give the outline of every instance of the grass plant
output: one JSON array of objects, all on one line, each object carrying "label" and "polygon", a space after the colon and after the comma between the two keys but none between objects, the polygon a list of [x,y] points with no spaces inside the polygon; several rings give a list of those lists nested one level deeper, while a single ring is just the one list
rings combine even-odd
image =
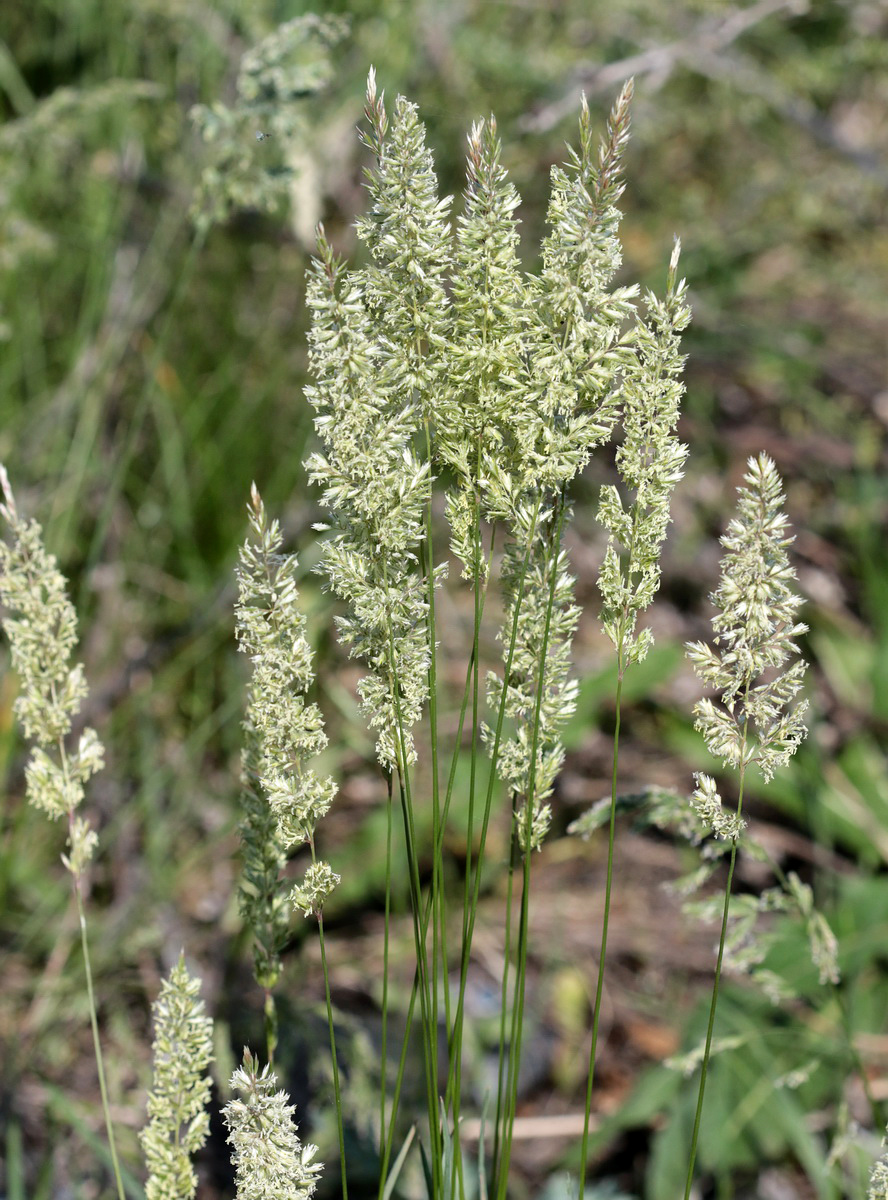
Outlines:
[{"label": "grass plant", "polygon": [[81,664],[70,665],[71,653],[77,641],[76,613],[66,594],[66,583],[53,557],[46,552],[38,523],[21,518],[5,467],[0,464],[0,486],[4,499],[0,512],[11,534],[11,542],[0,542],[0,601],[5,609],[4,624],[21,689],[13,708],[32,747],[25,773],[27,801],[53,820],[64,820],[67,825],[67,852],[61,859],[70,874],[77,911],[95,1059],[108,1142],[119,1200],[125,1199],[112,1121],[97,1013],[83,893],[84,874],[99,841],[88,820],[76,812],[84,797],[84,785],[103,765],[104,751],[96,732],[87,726],[72,747],[69,743],[73,719],[88,691]]},{"label": "grass plant", "polygon": [[781,481],[771,460],[763,455],[751,460],[738,503],[738,513],[721,541],[725,548],[720,585],[712,598],[718,612],[712,623],[720,650],[699,642],[688,646],[688,654],[700,678],[720,692],[721,707],[706,697],[695,706],[696,723],[712,753],[739,771],[738,798],[735,813],[725,814],[713,777],[700,773],[691,804],[715,835],[731,843],[717,958],[685,1188],[685,1200],[690,1197],[730,914],[731,889],[743,823],[744,784],[749,766],[757,766],[766,782],[792,756],[807,731],[803,722],[807,700],[792,704],[804,682],[805,664],[800,660],[783,669],[797,651],[793,639],[806,632],[806,626],[794,620],[802,601],[790,586],[795,576],[785,549],[793,539],[786,535],[787,518],[782,511]]},{"label": "grass plant", "polygon": [[[417,107],[399,95],[389,112],[371,71],[366,96],[369,208],[357,226],[367,262],[351,270],[337,257],[322,227],[308,279],[310,385],[306,390],[320,446],[304,463],[325,511],[318,573],[338,604],[338,638],[365,671],[357,687],[361,713],[375,739],[380,804],[386,806],[385,941],[378,1117],[378,1200],[395,1195],[414,1143],[433,1200],[510,1195],[527,997],[534,856],[551,830],[553,793],[564,758],[564,732],[576,709],[578,685],[570,676],[572,642],[579,619],[566,547],[575,481],[616,432],[617,483],[602,488],[598,516],[609,535],[599,577],[602,625],[617,654],[605,896],[578,1162],[578,1196],[584,1199],[615,863],[623,675],[647,656],[653,635],[637,621],[657,595],[672,492],[684,473],[689,449],[675,436],[682,393],[680,337],[691,316],[674,246],[663,299],[620,283],[619,199],[633,85],[621,91],[599,144],[584,100],[577,147],[554,169],[539,270],[528,274],[519,261],[517,192],[505,172],[495,119],[478,122],[469,133],[463,210],[452,223]],[[277,1088],[279,1017],[276,999],[294,911],[318,923],[343,1195],[348,1193],[347,1115],[323,913],[340,877],[319,851],[316,829],[335,801],[336,783],[315,770],[327,743],[311,647],[297,589],[298,565],[254,485],[248,505],[250,532],[238,565],[237,635],[252,668],[243,729],[240,913],[252,936],[255,979],[264,999],[265,1063],[246,1047],[224,1110],[239,1200],[309,1199],[320,1184],[316,1147],[300,1141],[288,1093]],[[687,1165],[685,1200],[691,1196],[723,965],[731,949],[731,904],[749,766],[769,781],[804,736],[803,663],[786,666],[800,634],[780,480],[770,458],[751,458],[736,518],[728,527],[714,629],[718,647],[688,646],[696,671],[721,697],[699,701],[694,713],[711,753],[737,772],[737,809],[725,811],[714,778],[702,772],[684,814],[729,846],[727,869],[718,952]],[[71,746],[71,722],[86,692],[82,671],[68,663],[76,639],[74,610],[38,527],[21,519],[3,471],[4,517],[12,539],[0,551],[0,599],[20,692],[14,708],[34,749],[25,774],[28,800],[52,818],[68,821],[68,868],[77,903],[99,1085],[118,1196],[124,1200],[90,965],[82,882],[98,840],[79,808],[87,780],[102,766],[102,746],[90,728]],[[191,1200],[197,1187],[192,1158],[206,1140],[211,1026],[182,958],[155,1006],[155,1074],[143,1139],[148,1200]],[[508,823],[507,884],[496,1094],[487,1098],[491,1153],[470,1161],[463,1138],[466,996],[481,890],[502,865],[489,861],[490,829]],[[390,1073],[389,951],[400,837],[412,927],[414,976],[394,1083]],[[447,697],[439,674],[441,590],[457,571],[468,589],[471,618],[461,696]],[[414,1025],[421,1050],[426,1117],[396,1154],[405,1066]],[[822,977],[835,983],[835,942],[804,884],[790,874],[783,880],[808,925]],[[445,883],[444,850],[458,839],[464,876],[455,901]],[[453,801],[461,755],[469,752],[464,826],[456,827]],[[459,711],[455,738],[444,738],[441,708],[452,701]],[[287,861],[304,845],[311,858],[295,884]],[[486,634],[494,610],[501,665],[494,670]],[[869,1196],[885,1196],[885,1162],[875,1166]]]}]

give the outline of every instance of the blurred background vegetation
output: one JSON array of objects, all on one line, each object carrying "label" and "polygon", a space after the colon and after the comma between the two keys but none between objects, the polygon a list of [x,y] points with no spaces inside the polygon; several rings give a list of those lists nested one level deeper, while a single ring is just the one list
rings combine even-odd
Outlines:
[{"label": "blurred background vegetation", "polygon": [[[527,267],[537,261],[551,165],[562,160],[584,89],[601,123],[624,77],[637,77],[623,223],[625,277],[662,290],[673,233],[681,235],[693,306],[682,437],[691,445],[653,623],[658,649],[627,684],[625,790],[652,784],[688,789],[691,770],[708,767],[688,716],[696,692],[680,643],[705,635],[721,531],[748,454],[767,449],[786,479],[811,660],[812,736],[751,811],[754,831],[781,864],[808,879],[840,938],[844,982],[836,993],[820,990],[798,933],[778,925],[767,962],[795,984],[796,999],[776,1007],[740,982],[726,990],[721,1020],[732,1041],[713,1067],[700,1158],[708,1195],[770,1198],[860,1196],[882,1133],[863,1099],[862,1069],[877,1100],[888,1100],[888,768],[888,476],[886,472],[888,288],[888,8],[883,0],[679,0],[667,6],[652,0],[344,0],[324,7],[342,28],[304,26],[303,53],[281,64],[261,50],[277,26],[311,10],[288,0],[5,0],[0,21],[0,449],[25,512],[38,518],[73,587],[91,693],[85,717],[107,742],[110,762],[89,793],[102,844],[91,896],[92,937],[115,1116],[138,1197],[137,1141],[149,1071],[149,1004],[182,944],[202,976],[217,1028],[219,1089],[245,1038],[260,1042],[260,1005],[235,904],[240,717],[246,676],[232,640],[233,567],[253,478],[300,555],[341,802],[326,824],[328,853],[345,880],[335,910],[341,1014],[354,1036],[354,1062],[373,1057],[379,936],[382,788],[353,705],[354,673],[332,637],[330,606],[314,578],[316,506],[300,465],[312,432],[301,390],[306,368],[303,274],[319,218],[342,253],[352,253],[365,155],[356,137],[369,65],[390,97],[401,91],[420,105],[446,194],[461,192],[465,133],[473,119],[495,111],[521,207]],[[0,676],[0,944],[2,948],[0,1154],[9,1199],[102,1196],[107,1179],[74,913],[59,860],[63,835],[23,806],[22,749],[12,724],[13,676]],[[595,1196],[674,1197],[688,1140],[691,1091],[661,1060],[699,1040],[715,933],[692,925],[660,887],[688,867],[687,850],[663,833],[626,826],[622,843],[596,1144]],[[581,483],[570,546],[586,613],[575,648],[582,687],[550,845],[539,860],[535,914],[535,1055],[524,1090],[519,1194],[561,1196],[560,1170],[575,1165],[582,1053],[600,918],[601,847],[563,838],[567,823],[605,792],[613,673],[595,618],[602,538],[593,519],[596,491],[611,469],[606,453]],[[334,1161],[323,1073],[294,1033],[286,1081],[327,1163]],[[310,1037],[319,990],[313,952],[296,925],[284,1001]],[[491,986],[500,952],[480,938],[475,986],[478,1096],[484,1091]],[[231,1194],[220,1130],[201,1162],[201,1197]],[[369,1138],[360,1121],[361,1071],[351,1073],[356,1155]],[[753,895],[771,880],[750,862],[739,887]],[[782,1075],[803,1065],[807,1078],[779,1088]],[[500,914],[502,902],[494,872],[487,899]],[[258,45],[253,76],[239,64]],[[463,600],[448,609],[458,630]]]}]

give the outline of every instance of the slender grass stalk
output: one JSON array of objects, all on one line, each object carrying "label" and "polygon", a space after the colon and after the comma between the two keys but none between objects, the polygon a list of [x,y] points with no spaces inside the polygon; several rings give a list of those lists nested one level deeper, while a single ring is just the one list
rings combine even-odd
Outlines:
[{"label": "slender grass stalk", "polygon": [[[736,836],[732,841],[726,884],[718,949],[707,1027],[689,1155],[684,1200],[689,1200],[692,1185],[708,1070],[710,1058],[720,986],[728,924],[732,884],[737,856],[738,840]],[[745,768],[741,768],[736,818],[738,822],[742,820],[743,791]],[[746,729],[744,728],[744,751]]]},{"label": "slender grass stalk", "polygon": [[334,1090],[334,1098],[337,1120],[342,1182],[342,1198],[346,1200],[348,1195],[342,1098],[331,994],[329,973],[324,932],[323,913],[319,911],[317,915],[319,943],[320,947],[325,990],[325,997],[330,1043]]},{"label": "slender grass stalk", "polygon": [[94,730],[87,728],[80,734],[76,750],[69,751],[65,741],[71,732],[72,720],[87,692],[81,664],[70,666],[71,653],[77,641],[76,614],[67,594],[67,586],[54,557],[46,552],[39,524],[21,519],[5,468],[0,464],[0,486],[4,499],[0,512],[12,534],[12,543],[0,542],[0,602],[6,611],[3,620],[21,689],[13,707],[33,745],[25,773],[27,800],[51,819],[65,818],[68,828],[68,853],[61,858],[71,875],[79,922],[92,1035],[106,1133],[119,1200],[125,1197],[111,1114],[99,1028],[83,898],[83,874],[95,851],[99,839],[87,820],[75,813],[85,794],[84,784],[103,766],[104,750]]},{"label": "slender grass stalk", "polygon": [[605,896],[601,930],[599,961],[593,1010],[592,1031],[584,1108],[584,1119],[581,1150],[578,1194],[579,1200],[584,1198],[593,1089],[604,981],[611,900],[613,888],[613,873],[615,844],[616,808],[623,673],[619,670],[615,702],[615,723],[613,741],[611,800],[608,827],[608,839]]},{"label": "slender grass stalk", "polygon": [[[455,742],[444,800],[433,848],[433,862],[442,862],[444,839],[456,775],[473,670],[474,653],[468,664]],[[416,972],[406,1019],[399,1068],[394,1089],[388,1134],[383,1135],[382,1165],[379,1184],[381,1200],[387,1175],[387,1169],[393,1147],[394,1125],[400,1100],[401,1086],[414,1013],[419,976]],[[388,963],[388,955],[391,885],[391,775],[389,778],[387,818],[386,885],[386,911],[384,941],[384,963]],[[383,1042],[387,1046],[388,1008],[388,968],[384,965],[382,1006]],[[434,892],[427,900],[423,923],[424,937],[435,901]],[[384,1075],[382,1082],[383,1091],[380,1102],[384,1130],[385,1124]],[[452,1044],[449,1048],[451,1067],[454,1061]],[[448,1097],[451,1089],[451,1073],[448,1078]],[[446,952],[442,950],[443,960],[446,965]],[[444,898],[442,890],[441,900],[442,910]],[[450,1028],[450,1016],[448,1010],[447,1019]],[[383,1063],[387,1059],[383,1053]]]},{"label": "slender grass stalk", "polygon": [[541,724],[541,715],[547,673],[549,642],[559,576],[561,545],[566,503],[563,494],[557,503],[553,518],[554,530],[550,525],[550,541],[547,566],[548,581],[548,598],[539,655],[539,669],[533,716],[528,787],[517,829],[523,852],[523,875],[518,947],[518,959],[512,1003],[512,1021],[509,1046],[509,1062],[502,1156],[497,1181],[497,1196],[502,1200],[506,1198],[514,1121],[516,1115],[526,987],[531,871],[531,856],[536,844],[534,828],[538,814],[535,791],[537,779],[537,763]]},{"label": "slender grass stalk", "polygon": [[[417,968],[409,1002],[398,1072],[394,1088],[388,1132],[384,1140],[379,1186],[380,1200],[384,1191],[393,1147],[395,1122],[398,1110],[409,1041],[419,983],[419,972]],[[473,649],[467,667],[457,731],[437,837],[433,849],[434,858],[440,861],[443,851],[443,841],[453,792],[466,713],[474,671],[475,653]],[[458,1015],[453,1024],[449,1049],[449,1067],[445,1108],[450,1104],[449,1097],[455,1094],[455,1077],[460,1058],[454,1047],[460,1045],[461,1027],[461,1010],[465,996],[465,974],[468,958],[467,951],[463,957]],[[495,775],[496,752],[493,756],[475,880],[474,901],[470,911],[471,927],[473,927],[480,885],[480,865],[488,828]],[[427,900],[424,921],[424,930],[431,916],[434,897],[430,894]],[[496,736],[498,742],[502,727],[503,713],[501,705]],[[383,1000],[383,1027],[387,1026],[387,1005]],[[492,530],[488,562],[492,556],[495,530]],[[454,1129],[458,1129],[458,1110],[453,1116]],[[455,1139],[457,1156],[461,1153],[459,1142]],[[461,1164],[459,1156],[456,1163],[461,1172]],[[391,892],[387,883],[387,897]],[[384,1105],[384,1095],[380,1104]]]},{"label": "slender grass stalk", "polygon": [[[390,612],[385,612],[389,635],[388,646],[391,698],[397,724],[395,743],[398,777],[398,789],[402,813],[407,860],[422,1022],[423,1043],[434,1193],[438,1196],[442,1184],[439,1110],[437,1088],[438,1071],[437,1026],[431,1018],[434,1007],[430,985],[427,940],[427,922],[423,918],[422,893],[418,862],[419,849],[415,826],[411,781],[407,760],[405,732],[401,701],[401,687],[395,657],[395,643]],[[434,908],[430,902],[429,908],[434,921]]]},{"label": "slender grass stalk", "polygon": [[111,1114],[104,1062],[98,1025],[96,1000],[94,990],[85,913],[83,902],[80,875],[72,872],[74,892],[76,898],[78,913],[92,1037],[105,1126],[114,1177],[119,1200],[125,1200],[125,1195]]},{"label": "slender grass stalk", "polygon": [[[481,880],[501,743],[508,693],[504,687],[500,693],[496,724],[493,736],[478,853],[475,863],[471,897],[465,908],[458,998],[453,1030],[450,1072],[448,1079],[447,1098],[453,1106],[455,1128],[458,1124],[461,1071],[461,1052],[466,990],[473,935],[480,894]],[[516,590],[517,600],[513,610],[509,644],[505,660],[505,678],[509,678],[515,653],[521,612],[521,599],[537,528],[541,499],[538,495],[532,517]],[[503,977],[498,1071],[497,1110],[494,1126],[494,1168],[497,1161],[499,1144],[499,1123],[502,1111],[502,1080],[505,1042],[505,1020],[509,956],[507,948],[506,965]],[[511,848],[506,913],[505,946],[511,945],[511,901],[514,861]],[[448,802],[456,767],[455,750],[448,790]],[[480,628],[481,611],[476,614],[475,629]],[[464,696],[460,725],[461,730],[466,700]],[[492,539],[488,562],[493,560],[493,543]],[[513,812],[513,826],[510,836],[510,845],[515,833]],[[477,650],[477,635],[474,639],[473,658]]]},{"label": "slender grass stalk", "polygon": [[503,1109],[507,1094],[505,1082],[507,1059],[506,1046],[507,1042],[506,1031],[509,1010],[508,997],[508,983],[511,961],[512,931],[512,916],[515,871],[519,847],[517,832],[517,817],[513,808],[510,835],[510,852],[506,894],[506,915],[504,925],[504,945],[506,950],[501,991],[497,1073],[497,1092],[492,1153],[492,1175],[494,1180],[499,1178],[502,1135],[505,1123]]},{"label": "slender grass stalk", "polygon": [[274,994],[270,988],[264,989],[263,1012],[266,1039],[266,1051],[268,1064],[273,1068],[274,1064],[274,1056],[277,1048],[279,1037],[279,1024],[276,1004]]},{"label": "slender grass stalk", "polygon": [[390,957],[391,888],[392,880],[392,836],[393,832],[391,779],[389,776],[386,801],[386,837],[383,957],[381,1047],[380,1094],[380,1158],[382,1165],[380,1176],[380,1200],[382,1199],[387,1163],[387,1155],[390,1151],[390,1145],[386,1136],[386,1108],[388,1053],[388,1012]]},{"label": "slender grass stalk", "polygon": [[[471,895],[466,891],[460,964],[459,989],[453,1028],[450,1074],[448,1080],[447,1097],[453,1108],[455,1126],[458,1122],[461,1081],[461,1053],[468,972],[476,918],[480,896],[481,881],[497,773],[497,767],[507,702],[507,690],[503,689],[500,696],[496,722],[490,754],[490,765],[483,809],[478,851],[474,866]],[[505,662],[505,678],[510,676],[516,646],[521,609],[520,599],[523,591],[539,509],[537,503],[519,578],[517,592],[519,599],[514,608],[508,649]],[[483,608],[483,599],[482,606],[476,612],[473,634],[473,658],[480,651],[478,634]],[[511,919],[510,902],[507,907],[506,947],[510,944],[509,924]],[[494,544],[492,540],[488,561],[492,561]],[[456,760],[454,756],[451,779],[455,771]],[[509,972],[505,971],[503,988]],[[473,757],[476,744],[473,738]],[[467,884],[469,877],[467,864]]]},{"label": "slender grass stalk", "polygon": [[[428,643],[429,665],[428,673],[430,765],[432,781],[432,833],[433,847],[437,847],[441,830],[441,808],[439,788],[439,763],[437,685],[437,650],[434,557],[434,538],[431,488],[429,490],[425,511],[425,539],[423,545],[428,616]],[[439,1020],[438,1000],[441,980],[445,989],[446,1021],[449,1029],[449,1001],[447,989],[447,957],[446,901],[441,884],[441,859],[438,853],[432,853],[431,903],[433,934],[431,992],[431,1018],[433,1029],[437,1031]],[[424,423],[426,462],[432,462],[432,443],[430,423],[427,419]],[[435,1051],[435,1092],[437,1100],[437,1045]],[[421,348],[416,356],[421,362]]]},{"label": "slender grass stalk", "polygon": [[[461,1104],[463,1025],[464,1000],[467,975],[469,944],[468,930],[471,908],[471,888],[475,817],[476,775],[479,730],[480,668],[480,644],[481,622],[484,603],[483,584],[488,575],[481,567],[481,519],[480,500],[476,484],[473,503],[474,508],[472,562],[473,624],[471,657],[472,701],[469,797],[466,828],[462,929],[462,950],[460,962],[460,987],[458,1003],[459,1023],[450,1027],[450,1057],[447,1092],[449,1096],[453,1123],[453,1143],[457,1169],[452,1178],[451,1196],[458,1180],[461,1200],[465,1198],[461,1142],[459,1131]],[[481,436],[479,432],[476,448],[476,480],[480,472]],[[480,875],[482,861],[480,857],[475,865],[476,874]]]},{"label": "slender grass stalk", "polygon": [[400,1103],[409,1047],[409,1034],[413,1023],[419,986],[418,971],[415,971],[406,1018],[406,1029],[401,1050],[392,1097],[391,1110],[381,1164],[378,1191],[379,1200],[381,1200],[386,1190],[389,1166],[393,1149],[395,1130],[395,1125]]},{"label": "slender grass stalk", "polygon": [[[400,1101],[401,1089],[418,988],[418,970],[415,974],[406,1020],[398,1073],[393,1092],[392,1106],[380,1178],[380,1200],[385,1186],[388,1164],[392,1153],[394,1134],[394,1125]],[[459,759],[459,755],[473,672],[473,655],[467,666],[466,675],[456,737],[441,816],[439,839],[432,851],[439,859],[443,852],[443,842]],[[448,1091],[444,1103],[449,1105],[449,1097],[453,1084],[453,1066],[456,1059],[449,1045],[450,1067],[448,1078]],[[424,917],[424,930],[431,917],[432,896],[428,895]]]}]

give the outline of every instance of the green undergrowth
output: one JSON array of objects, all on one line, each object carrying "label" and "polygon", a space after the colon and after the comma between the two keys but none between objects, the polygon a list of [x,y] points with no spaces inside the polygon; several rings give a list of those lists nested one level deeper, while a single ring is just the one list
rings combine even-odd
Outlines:
[{"label": "green undergrowth", "polygon": [[[354,674],[330,630],[332,607],[313,576],[316,496],[296,481],[312,440],[310,414],[299,392],[306,378],[304,271],[312,248],[296,214],[235,207],[227,220],[197,237],[190,208],[208,155],[188,117],[192,105],[231,100],[239,57],[300,6],[234,3],[203,8],[189,4],[12,3],[5,5],[0,58],[0,457],[14,473],[21,509],[41,520],[77,605],[91,694],[84,714],[107,742],[108,766],[89,796],[103,838],[89,899],[95,973],[113,1092],[128,1106],[120,1137],[125,1161],[136,1163],[135,1104],[148,1085],[149,1011],[164,954],[188,940],[210,972],[220,1012],[241,1004],[249,954],[233,900],[244,668],[231,639],[232,569],[244,532],[243,505],[254,477],[300,558],[299,584],[330,742],[324,763],[342,763],[354,839],[341,855],[343,885],[330,901],[330,921],[343,939],[383,905],[385,819],[362,802],[373,737],[355,725]],[[876,922],[888,839],[888,568],[885,564],[884,276],[888,257],[879,120],[885,101],[885,30],[870,5],[829,3],[770,15],[725,46],[714,69],[688,55],[662,77],[638,71],[623,244],[626,276],[661,287],[663,248],[679,229],[694,308],[681,438],[693,445],[696,469],[676,495],[675,546],[664,561],[664,630],[646,661],[627,674],[621,701],[629,745],[662,768],[661,784],[693,769],[715,770],[691,725],[688,672],[677,644],[702,635],[724,517],[744,459],[764,445],[786,476],[812,671],[812,737],[768,788],[748,792],[752,816],[805,838],[812,857],[786,861],[812,883],[842,946],[843,990],[854,1037],[882,1029],[884,961]],[[461,191],[466,123],[495,109],[510,173],[522,195],[522,261],[531,269],[541,239],[549,166],[562,161],[582,86],[601,121],[617,84],[596,85],[593,69],[695,35],[718,14],[701,2],[662,12],[654,5],[478,6],[452,21],[432,6],[338,4],[352,23],[324,92],[309,103],[317,135],[304,148],[302,201],[349,254],[362,197],[356,141],[366,64],[420,104],[445,195]],[[64,1185],[94,1195],[105,1167],[73,908],[42,818],[20,802],[22,747],[12,722],[13,680],[0,680],[0,772],[6,797],[0,845],[0,937],[11,967],[0,1010],[0,1036],[17,1041],[0,1102],[7,1195],[49,1196]],[[700,1167],[724,1189],[752,1181],[763,1163],[821,1164],[841,1114],[824,1076],[846,1073],[840,1016],[828,1009],[822,1025],[796,1013],[790,1028],[803,1058],[821,1036],[826,1065],[798,1090],[737,1095],[755,1054],[765,1056],[769,1081],[781,1073],[771,1051],[787,1026],[777,1010],[733,985],[724,996],[725,1032],[761,1035],[716,1057],[707,1089],[715,1115],[701,1129]],[[678,1074],[648,1063],[626,1105],[592,1140],[601,1155],[619,1134],[644,1147],[647,1196],[676,1195],[691,1114]],[[608,765],[589,731],[613,728],[615,671],[599,635],[581,626],[576,645],[583,664],[577,712],[565,729],[569,783],[555,817],[558,832],[606,790]],[[614,478],[602,464],[580,493],[575,569],[585,596],[594,595],[593,565],[582,557],[600,484]],[[483,893],[498,896],[506,878],[505,830],[499,830]],[[250,170],[278,169],[274,141],[257,143],[248,128]],[[786,926],[780,970],[804,956],[804,942]],[[702,1006],[685,1033],[689,1049],[706,1029]],[[457,759],[455,796],[464,797],[470,756]],[[730,1156],[719,1152],[718,1130],[726,1121],[735,1135]],[[261,1003],[246,1002],[248,1029],[261,1028]],[[458,857],[447,885],[459,889],[465,860]],[[872,1154],[846,1185],[856,1195]],[[15,1097],[22,1083],[36,1086],[20,1110]]]}]

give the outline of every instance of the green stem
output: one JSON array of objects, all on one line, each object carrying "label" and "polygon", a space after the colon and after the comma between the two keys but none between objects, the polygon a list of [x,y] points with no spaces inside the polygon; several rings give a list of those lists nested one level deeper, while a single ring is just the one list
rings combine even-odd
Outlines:
[{"label": "green stem", "polygon": [[[347,1200],[347,1176],[343,1119],[339,1069],[337,1054],[328,966],[326,954],[323,917],[322,912],[317,913],[319,939],[321,953],[331,1052],[334,1092],[339,1142],[342,1180],[342,1200]],[[312,843],[312,853],[314,848]]]},{"label": "green stem", "polygon": [[529,774],[524,822],[523,882],[519,929],[518,962],[515,983],[509,1051],[509,1068],[507,1086],[509,1097],[504,1122],[503,1148],[497,1183],[497,1200],[506,1200],[513,1128],[516,1113],[526,989],[531,863],[531,837],[533,824],[537,758],[539,743],[541,709],[546,680],[546,665],[565,508],[565,499],[562,492],[557,501],[557,523],[552,531],[549,591],[542,643],[540,648],[539,669],[532,727]]},{"label": "green stem", "polygon": [[578,1196],[578,1200],[584,1200],[590,1119],[605,969],[613,877],[620,724],[621,720],[621,698],[623,679],[623,669],[621,665],[617,681],[613,748],[611,800],[609,826],[606,885],[601,932],[601,942],[596,990],[593,1013],[592,1032],[585,1102]]},{"label": "green stem", "polygon": [[[440,1137],[437,1098],[437,1030],[431,1028],[431,1020],[426,936],[428,923],[422,920],[422,905],[412,804],[409,790],[399,768],[399,789],[407,855],[416,960],[418,975],[428,1111],[431,1156],[435,1183],[435,1195],[439,1194],[440,1155],[439,1150]],[[403,764],[403,740],[399,746],[399,763]]]},{"label": "green stem", "polygon": [[388,1172],[393,1146],[396,1120],[400,1102],[406,1065],[410,1031],[412,1027],[419,984],[419,973],[416,969],[414,977],[405,1025],[405,1035],[403,1040],[393,1094],[391,1111],[380,1170],[380,1176],[378,1190],[378,1200],[383,1200]]},{"label": "green stem", "polygon": [[498,1178],[503,1100],[505,1095],[504,1086],[506,1051],[506,1023],[509,971],[511,960],[512,914],[516,853],[518,842],[515,828],[516,817],[513,809],[510,842],[510,852],[507,885],[504,943],[506,952],[501,993],[497,1080],[497,1099],[494,1123],[494,1138],[492,1150],[492,1178]]},{"label": "green stem", "polygon": [[[464,925],[461,955],[459,993],[454,1024],[453,1042],[461,1044],[468,970],[481,885],[481,880],[497,773],[497,766],[504,722],[508,690],[507,682],[504,682],[498,709],[496,725],[490,756],[490,763],[478,851],[476,858],[471,902],[468,907],[468,918]],[[541,503],[539,496],[528,538],[517,588],[509,645],[504,668],[504,681],[510,678],[516,643],[525,581]],[[448,1098],[456,1082],[452,1077],[448,1081]],[[499,1144],[495,1125],[494,1146]],[[506,937],[507,956],[509,945],[509,932]],[[490,555],[492,559],[493,547],[492,541]],[[510,876],[509,887],[511,892],[512,881]]]},{"label": "green stem", "polygon": [[[97,1012],[82,892],[82,877],[80,872],[74,869],[74,854],[75,850],[73,833],[75,820],[73,808],[68,811],[69,844],[72,852],[72,861],[65,860],[71,872],[79,922],[90,1018],[96,1064],[106,1131],[119,1200],[125,1200],[125,1196],[110,1110],[103,1056],[99,1034]],[[64,739],[60,736],[57,746],[61,768],[66,786],[70,778],[67,754]],[[52,696],[56,699],[55,684],[52,685]]]},{"label": "green stem", "polygon": [[396,750],[399,795],[404,826],[416,957],[419,982],[429,1126],[430,1146],[435,1195],[439,1195],[441,1163],[438,1103],[437,1027],[432,1028],[431,1019],[432,1002],[429,992],[428,952],[426,940],[427,924],[424,920],[411,786],[405,751],[406,742],[400,698],[399,677],[396,664],[394,639],[390,613],[386,613],[391,692],[397,725]]},{"label": "green stem", "polygon": [[[437,851],[441,821],[439,782],[436,622],[432,506],[431,486],[426,509],[426,539],[423,547],[426,569],[428,616],[429,666],[429,709],[432,786],[432,823],[434,852],[432,862],[432,877],[431,886],[433,919],[432,972],[430,1001],[433,1036],[437,1047],[439,988],[439,961],[443,966],[444,992],[446,1013],[449,1017],[449,997],[447,991],[446,899],[441,884],[441,857]],[[430,423],[425,419],[426,461],[431,464],[433,460]],[[435,1091],[437,1099],[437,1048],[435,1054],[436,1081]]]},{"label": "green stem", "polygon": [[[720,985],[728,923],[732,884],[737,855],[738,839],[734,838],[732,845],[726,884],[717,960],[698,1093],[684,1196],[684,1200],[689,1200],[692,1185],[703,1106]],[[745,764],[741,766],[737,812],[738,822],[742,814],[745,774]],[[748,716],[744,722],[739,761],[744,764],[747,738]]]},{"label": "green stem", "polygon": [[[472,690],[472,723],[468,812],[466,826],[466,850],[462,926],[462,943],[460,973],[460,994],[457,1025],[452,1030],[448,1083],[448,1091],[451,1100],[454,1132],[454,1143],[461,1198],[465,1196],[459,1128],[461,1101],[463,1006],[467,965],[468,928],[470,920],[472,890],[471,886],[475,813],[476,777],[478,746],[480,678],[480,633],[483,608],[481,557],[481,508],[477,481],[479,477],[483,432],[479,431],[476,443],[474,502],[472,581],[473,591]],[[451,1196],[456,1182],[455,1175],[452,1180]],[[480,859],[476,864],[476,875],[480,870]]]},{"label": "green stem", "polygon": [[267,1060],[271,1068],[274,1063],[274,1056],[278,1042],[278,1022],[277,1011],[274,996],[271,988],[265,987],[264,992],[264,1018],[267,1048]]},{"label": "green stem", "polygon": [[[393,830],[391,774],[387,778],[386,831],[385,902],[384,927],[382,1005],[381,1056],[380,1087],[380,1153],[383,1164],[385,1161],[386,1093],[388,1054],[388,1006],[389,984],[392,858],[392,834]],[[380,1182],[380,1200],[381,1200],[385,1177],[383,1172]]]},{"label": "green stem", "polygon": [[[100,1039],[85,916],[81,888],[81,877],[72,873],[79,920],[88,997],[90,1020],[104,1117],[112,1164],[119,1200],[125,1200],[125,1196],[110,1111],[110,1106]],[[74,818],[72,812],[68,818]]]},{"label": "green stem", "polygon": [[[414,1016],[419,976],[418,970],[416,971],[406,1021],[398,1075],[394,1092],[381,1174],[379,1200],[382,1200],[382,1194],[393,1143],[395,1118],[399,1107],[401,1087],[408,1043]],[[439,857],[443,854],[443,837],[446,826],[455,780],[472,676],[473,660],[471,658],[467,668],[456,739],[441,816],[439,838],[434,848],[435,855]],[[428,896],[423,918],[423,938],[426,936],[431,913],[432,896]]]}]

